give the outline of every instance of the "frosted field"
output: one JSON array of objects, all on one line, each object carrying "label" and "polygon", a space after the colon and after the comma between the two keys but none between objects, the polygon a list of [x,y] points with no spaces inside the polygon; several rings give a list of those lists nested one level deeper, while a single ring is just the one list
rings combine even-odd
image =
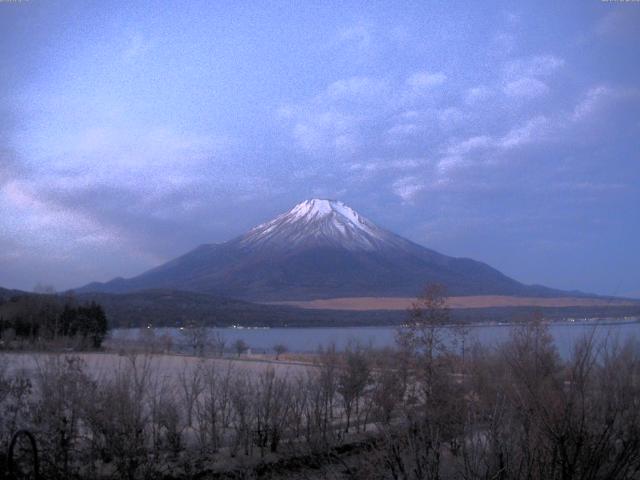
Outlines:
[{"label": "frosted field", "polygon": [[45,368],[48,362],[56,358],[61,359],[68,357],[80,357],[87,367],[87,372],[95,379],[108,378],[118,371],[128,371],[135,359],[136,367],[140,370],[147,365],[152,375],[160,377],[164,380],[173,380],[177,381],[179,376],[194,370],[196,367],[213,368],[221,373],[226,373],[230,368],[234,376],[244,374],[258,375],[269,368],[273,368],[278,375],[294,377],[305,373],[308,367],[304,365],[247,358],[235,359],[226,358],[222,359],[201,358],[190,356],[155,354],[120,355],[116,353],[104,353],[93,352],[89,353],[0,353],[0,369],[7,375],[23,372],[33,376]]}]

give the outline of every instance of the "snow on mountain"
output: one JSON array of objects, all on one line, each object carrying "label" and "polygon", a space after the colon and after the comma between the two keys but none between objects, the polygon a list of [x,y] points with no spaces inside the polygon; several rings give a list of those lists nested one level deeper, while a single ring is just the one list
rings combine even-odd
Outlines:
[{"label": "snow on mountain", "polygon": [[259,247],[292,249],[304,244],[308,246],[328,246],[341,247],[351,250],[376,250],[386,247],[397,247],[399,238],[389,232],[380,228],[345,204],[339,201],[323,199],[310,199],[296,205],[289,211],[276,217],[272,220],[255,227],[241,238],[240,243],[245,247]]},{"label": "snow on mountain", "polygon": [[255,301],[294,300],[362,296],[416,296],[427,282],[444,283],[452,295],[546,295],[559,293],[540,287],[523,285],[486,264],[469,259],[449,257],[412,242],[379,227],[340,201],[320,199],[310,199],[295,206],[290,210],[236,238],[223,243],[202,245],[179,257],[130,279],[115,279],[104,284],[89,284],[79,291],[121,293],[152,289],[167,289],[209,293]]}]

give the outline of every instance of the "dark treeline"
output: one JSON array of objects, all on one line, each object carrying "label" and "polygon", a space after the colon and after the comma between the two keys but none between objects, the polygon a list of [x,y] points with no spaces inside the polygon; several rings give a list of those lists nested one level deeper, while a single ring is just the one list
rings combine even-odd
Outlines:
[{"label": "dark treeline", "polygon": [[[168,290],[150,290],[125,294],[110,294],[88,293],[79,294],[78,298],[83,301],[95,301],[103,306],[108,315],[112,328],[141,327],[151,325],[158,327],[180,327],[194,322],[209,326],[226,327],[231,325],[281,327],[361,326],[384,325],[399,325],[405,322],[407,313],[403,310],[391,311],[380,310],[376,311],[321,310],[305,309],[279,305],[265,305],[200,293]],[[548,320],[559,320],[569,318],[621,318],[627,316],[640,316],[640,304],[627,306],[571,307],[545,307],[536,309]],[[494,307],[490,308],[476,308],[454,309],[449,313],[451,321],[460,323],[481,322],[502,322],[529,321],[531,307]]]},{"label": "dark treeline", "polygon": [[153,355],[118,357],[107,375],[94,372],[79,356],[54,356],[38,365],[34,374],[0,369],[0,461],[13,432],[23,428],[35,433],[44,478],[286,478],[402,480],[441,479],[481,480],[496,479],[567,480],[590,479],[636,479],[640,470],[640,349],[636,341],[596,343],[587,335],[567,360],[561,360],[545,326],[535,320],[515,330],[511,338],[499,347],[487,348],[472,344],[466,329],[453,326],[458,342],[454,349],[443,339],[450,334],[449,313],[437,288],[429,290],[416,304],[407,326],[398,332],[397,347],[379,352],[354,344],[341,353],[330,348],[318,354],[314,365],[292,371],[281,365],[277,368],[219,360],[184,361],[183,368],[171,372],[161,358]]},{"label": "dark treeline", "polygon": [[13,296],[4,301],[0,302],[0,340],[5,348],[9,348],[13,345],[36,344],[50,344],[59,341],[67,345],[82,348],[99,348],[108,331],[108,322],[103,308],[95,302],[79,303],[72,297],[63,297],[52,295],[33,294]]},{"label": "dark treeline", "polygon": [[[406,319],[406,310],[379,310],[371,311],[327,310],[304,309],[289,306],[260,304],[224,297],[202,293],[159,289],[122,294],[80,293],[73,297],[77,303],[96,303],[102,306],[109,320],[109,328],[145,327],[149,325],[156,327],[180,327],[194,323],[214,327],[226,327],[234,325],[249,327],[328,327],[402,325]],[[540,307],[536,309],[548,320],[607,318],[640,317],[640,304],[624,306],[615,305],[584,307]],[[451,320],[456,323],[503,322],[525,322],[530,319],[531,307],[454,308],[449,315]],[[26,296],[19,292],[0,289],[0,304],[11,297]]]}]

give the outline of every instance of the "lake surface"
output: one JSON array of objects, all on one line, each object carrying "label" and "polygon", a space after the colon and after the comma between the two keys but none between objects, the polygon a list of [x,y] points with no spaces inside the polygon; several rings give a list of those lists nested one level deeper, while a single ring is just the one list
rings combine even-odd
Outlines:
[{"label": "lake surface", "polygon": [[[215,328],[207,329],[212,333],[221,333],[229,347],[238,339],[245,341],[254,352],[272,351],[274,344],[285,344],[291,352],[314,352],[320,347],[326,347],[335,344],[337,349],[344,349],[351,341],[380,348],[394,345],[397,327],[340,327],[288,328]],[[557,323],[548,326],[561,356],[568,357],[577,341],[594,332],[596,340],[624,340],[634,337],[640,340],[640,321],[635,321],[614,322]],[[469,334],[467,338],[467,346],[477,341],[484,345],[491,346],[506,341],[516,325],[478,325],[469,327]],[[114,340],[122,339],[135,340],[142,338],[147,332],[140,331],[146,329],[116,329],[111,333]],[[185,343],[185,336],[176,328],[156,328],[153,333],[157,337],[167,334],[171,336],[176,344]]]}]

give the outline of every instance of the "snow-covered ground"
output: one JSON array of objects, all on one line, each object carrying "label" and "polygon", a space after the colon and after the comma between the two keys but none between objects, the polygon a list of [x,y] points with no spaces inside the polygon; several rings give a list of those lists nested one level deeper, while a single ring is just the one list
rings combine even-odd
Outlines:
[{"label": "snow-covered ground", "polygon": [[166,378],[174,378],[199,366],[211,367],[224,371],[230,368],[238,372],[246,372],[250,374],[259,374],[269,368],[274,368],[279,375],[294,375],[301,374],[309,367],[293,362],[280,362],[268,361],[258,357],[226,358],[222,359],[168,354],[139,354],[135,355],[127,354],[92,352],[64,353],[37,353],[3,352],[0,356],[0,363],[6,374],[12,374],[18,372],[26,372],[35,375],[41,369],[45,368],[47,362],[55,358],[78,357],[84,361],[91,376],[95,378],[107,377],[118,371],[125,371],[134,360],[138,366],[148,363],[152,373],[160,374]]}]

